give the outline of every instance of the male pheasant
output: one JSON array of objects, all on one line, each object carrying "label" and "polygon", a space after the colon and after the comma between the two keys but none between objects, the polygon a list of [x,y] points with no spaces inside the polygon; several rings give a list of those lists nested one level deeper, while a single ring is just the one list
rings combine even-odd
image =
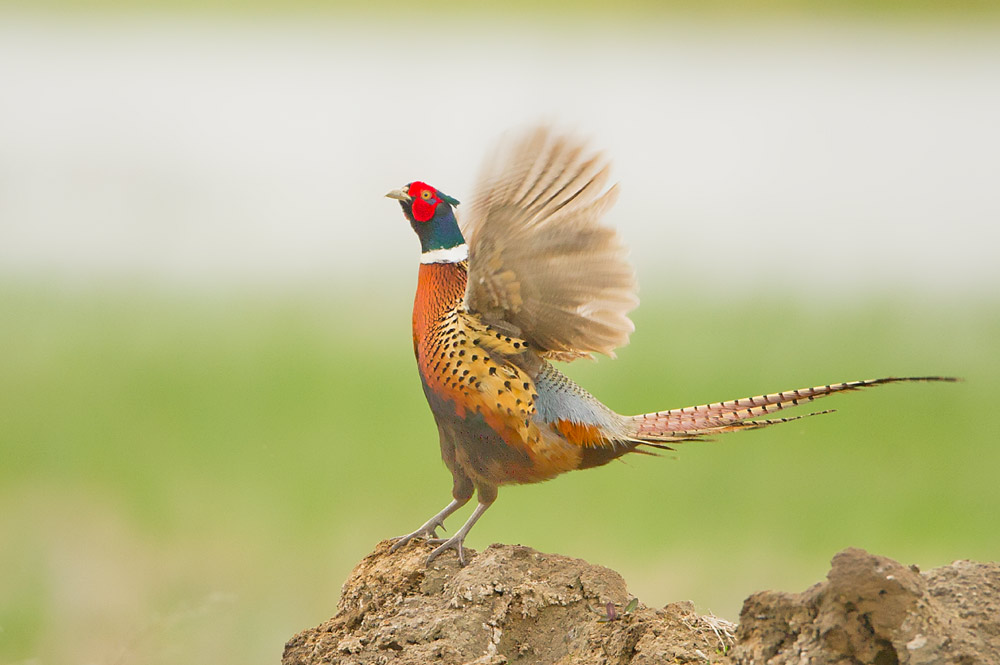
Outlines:
[{"label": "male pheasant", "polygon": [[[385,196],[396,199],[420,240],[422,253],[412,320],[413,343],[422,384],[439,431],[442,456],[454,479],[451,503],[412,533],[395,540],[393,551],[420,536],[437,545],[427,562],[452,548],[464,566],[463,542],[475,523],[496,499],[499,485],[543,481],[568,471],[599,466],[628,453],[725,432],[758,428],[795,419],[754,419],[829,394],[900,381],[954,380],[946,377],[886,378],[847,382],[633,416],[618,415],[550,364],[598,353],[613,356],[614,349],[627,343],[634,326],[626,314],[638,304],[635,277],[617,233],[599,222],[616,198],[616,187],[606,188],[610,164],[599,155],[587,154],[584,145],[540,127],[518,139],[488,162],[470,212],[460,227],[454,212],[459,202],[424,182],[413,182]],[[436,528],[472,498],[475,490],[479,505],[458,532],[449,539],[437,539]]]}]

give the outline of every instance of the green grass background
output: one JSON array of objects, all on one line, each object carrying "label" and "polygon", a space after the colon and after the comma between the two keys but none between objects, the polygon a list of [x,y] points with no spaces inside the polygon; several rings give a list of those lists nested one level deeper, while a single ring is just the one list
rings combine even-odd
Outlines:
[{"label": "green grass background", "polygon": [[995,0],[627,0],[611,3],[594,0],[582,0],[571,5],[552,1],[513,0],[502,5],[481,0],[425,0],[417,4],[409,0],[383,0],[373,3],[359,0],[196,0],[0,0],[0,7],[87,12],[95,11],[128,12],[151,10],[177,12],[244,14],[258,13],[280,15],[298,11],[314,13],[355,13],[363,15],[425,15],[431,13],[445,19],[450,17],[527,12],[533,17],[550,17],[564,22],[597,16],[631,19],[667,14],[685,13],[704,16],[774,16],[778,17],[833,16],[896,19],[914,17],[936,18],[954,16],[964,19],[973,16],[996,16],[1000,11]]},{"label": "green grass background", "polygon": [[[409,332],[411,278],[401,275],[364,294],[333,286],[313,294],[178,294],[155,289],[63,289],[7,282],[0,296],[0,663],[276,663],[286,638],[333,615],[340,585],[354,564],[381,539],[411,530],[449,500],[450,479],[438,456],[436,432],[416,377]],[[1000,452],[994,402],[1000,393],[1000,302],[923,301],[896,297],[804,303],[766,295],[676,299],[647,283],[633,341],[614,362],[576,363],[566,370],[619,412],[641,412],[856,378],[939,373],[964,376],[961,384],[895,385],[820,401],[838,413],[683,447],[661,459],[638,457],[534,486],[506,488],[469,538],[474,549],[496,542],[519,543],[604,564],[623,573],[633,593],[652,606],[690,598],[702,609],[736,620],[742,597],[764,588],[799,590],[822,577],[834,552],[853,545],[929,568],[960,558],[995,559],[1000,551]],[[452,532],[468,514],[464,510],[448,523]]]}]

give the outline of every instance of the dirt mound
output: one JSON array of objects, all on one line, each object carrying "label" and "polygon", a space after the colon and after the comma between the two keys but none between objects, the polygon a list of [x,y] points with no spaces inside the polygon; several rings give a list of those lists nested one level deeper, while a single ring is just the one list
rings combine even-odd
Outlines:
[{"label": "dirt mound", "polygon": [[732,658],[741,665],[753,663],[831,665],[870,663],[877,665],[1000,663],[1000,565],[961,561],[922,574],[915,566],[905,567],[890,559],[849,548],[835,556],[826,580],[799,594],[767,591],[754,594],[745,601]]},{"label": "dirt mound", "polygon": [[541,553],[522,546],[494,545],[479,553],[466,549],[469,565],[460,569],[454,556],[442,556],[429,567],[424,566],[429,549],[417,543],[389,555],[386,541],[356,566],[343,588],[337,615],[316,628],[296,635],[286,646],[282,665],[355,664],[449,664],[554,663],[579,665],[602,663],[636,664],[705,662],[730,646],[734,625],[716,618],[697,616],[691,603],[674,603],[663,609],[650,609],[638,604],[633,608],[623,579],[615,572],[578,559]]},{"label": "dirt mound", "polygon": [[856,549],[837,554],[827,580],[800,594],[761,592],[745,601],[739,629],[718,617],[697,615],[691,602],[673,603],[662,609],[649,609],[628,595],[623,578],[614,571],[564,556],[545,554],[520,546],[494,545],[479,554],[467,549],[470,564],[463,569],[448,555],[425,567],[427,548],[416,543],[390,555],[386,541],[358,564],[344,585],[336,616],[317,627],[300,633],[286,644],[282,665],[356,664],[389,663],[402,665],[424,663],[498,665],[505,662],[561,665],[683,663],[805,663],[851,665],[858,663],[1000,663],[1000,565],[961,562],[926,573]]}]

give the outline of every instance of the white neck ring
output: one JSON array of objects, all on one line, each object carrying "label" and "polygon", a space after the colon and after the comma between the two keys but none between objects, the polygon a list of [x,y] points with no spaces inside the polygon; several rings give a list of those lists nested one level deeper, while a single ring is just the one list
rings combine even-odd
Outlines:
[{"label": "white neck ring", "polygon": [[431,250],[421,253],[421,264],[442,263],[458,263],[467,259],[469,254],[467,245],[463,243],[454,247]]}]

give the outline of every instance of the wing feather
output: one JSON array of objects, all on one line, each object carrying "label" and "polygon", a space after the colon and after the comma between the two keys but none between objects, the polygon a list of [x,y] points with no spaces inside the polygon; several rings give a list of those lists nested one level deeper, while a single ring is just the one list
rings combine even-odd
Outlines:
[{"label": "wing feather", "polygon": [[615,203],[617,187],[607,187],[611,166],[601,154],[589,154],[584,143],[556,134],[541,126],[500,150],[485,166],[477,193],[462,224],[469,247],[469,277],[465,298],[466,307],[487,322],[523,337],[546,357],[567,360],[596,353],[613,356],[614,349],[627,343],[634,326],[626,314],[638,304],[636,280],[619,234],[600,223],[602,215]]}]

